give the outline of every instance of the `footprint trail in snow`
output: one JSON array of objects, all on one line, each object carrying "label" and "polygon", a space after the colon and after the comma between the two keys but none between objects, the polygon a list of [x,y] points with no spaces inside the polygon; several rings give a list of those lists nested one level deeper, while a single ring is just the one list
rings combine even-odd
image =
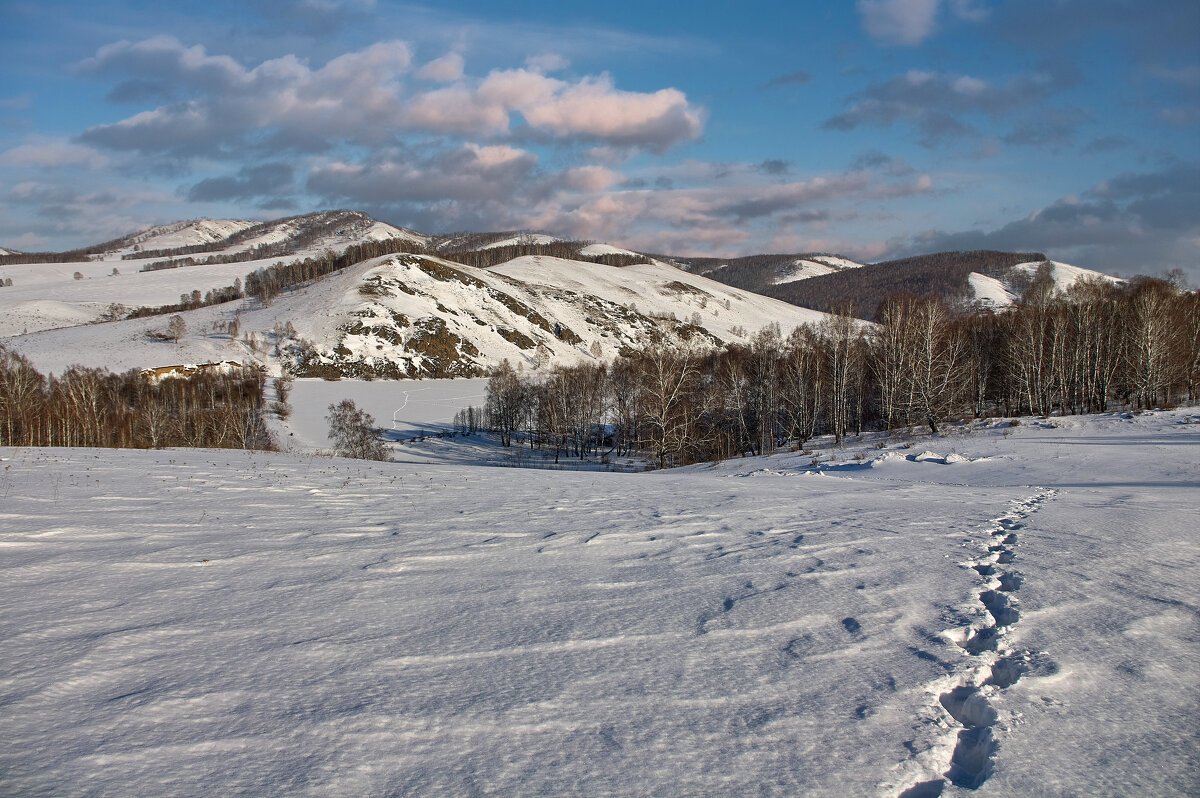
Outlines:
[{"label": "footprint trail in snow", "polygon": [[[990,699],[1027,675],[1051,675],[1058,668],[1044,653],[1012,650],[1006,646],[1008,632],[1020,621],[1019,599],[1014,595],[1022,586],[1022,576],[1014,567],[1024,520],[1039,509],[1041,504],[1057,495],[1055,490],[1045,489],[1015,504],[1009,512],[993,520],[986,530],[986,552],[964,564],[985,581],[977,597],[984,611],[972,608],[974,620],[962,626],[944,631],[943,636],[955,642],[969,658],[967,667],[954,676],[939,680],[926,688],[938,701],[923,721],[947,729],[947,737],[957,729],[952,743],[918,752],[897,768],[903,777],[882,786],[885,793],[903,798],[929,798],[942,794],[947,782],[961,788],[976,790],[992,775],[993,761],[998,745],[993,731],[1000,718]],[[933,768],[941,774],[930,778]]]}]

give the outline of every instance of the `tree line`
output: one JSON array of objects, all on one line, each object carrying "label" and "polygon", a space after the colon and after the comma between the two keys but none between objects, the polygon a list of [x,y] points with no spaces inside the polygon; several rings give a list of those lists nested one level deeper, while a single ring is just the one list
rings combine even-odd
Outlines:
[{"label": "tree line", "polygon": [[116,375],[103,369],[72,366],[59,377],[41,375],[26,358],[0,345],[0,446],[50,446],[128,448],[197,447],[210,448],[269,449],[275,448],[265,422],[263,392],[266,377],[261,370],[248,368],[236,373],[202,373],[187,377],[172,377],[155,381],[135,370]]},{"label": "tree line", "polygon": [[645,453],[660,467],[771,452],[790,443],[799,447],[816,435],[831,434],[839,444],[847,435],[924,425],[936,434],[947,421],[990,416],[1078,414],[1130,407],[1145,408],[1197,400],[1200,386],[1200,297],[1161,280],[1139,279],[1126,286],[1084,281],[1059,294],[1048,279],[1037,279],[1014,308],[1003,312],[955,312],[944,299],[898,294],[885,299],[870,326],[844,312],[784,334],[774,325],[759,332],[749,344],[708,351],[646,348],[605,364],[562,365],[536,378],[515,371],[506,361],[489,379],[483,422],[506,446],[521,445],[553,451],[555,459]]},{"label": "tree line", "polygon": [[580,251],[589,244],[583,241],[557,241],[542,243],[518,238],[517,242],[509,245],[481,248],[469,248],[449,249],[439,252],[439,256],[470,267],[487,268],[524,256],[541,256],[596,263],[616,267],[620,267],[651,262],[646,256],[621,253],[586,255]]},{"label": "tree line", "polygon": [[380,241],[369,241],[349,246],[340,253],[329,249],[320,255],[289,263],[281,261],[248,274],[245,281],[245,293],[268,305],[282,291],[320,278],[349,267],[368,259],[399,253],[420,253],[425,249],[420,243],[404,239],[389,239]]}]

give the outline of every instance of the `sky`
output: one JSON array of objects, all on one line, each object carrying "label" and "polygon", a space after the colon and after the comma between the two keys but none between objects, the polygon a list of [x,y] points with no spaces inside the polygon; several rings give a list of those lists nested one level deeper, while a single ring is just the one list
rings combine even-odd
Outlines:
[{"label": "sky", "polygon": [[1187,0],[863,0],[855,2],[607,2],[586,4],[516,0],[416,4],[370,0],[0,1],[0,246],[27,251],[60,250],[104,241],[156,224],[195,218],[269,219],[332,208],[350,208],[422,232],[533,230],[673,255],[827,252],[870,261],[955,249],[1035,250],[1072,264],[1128,276],[1180,269],[1200,285],[1200,4]]}]

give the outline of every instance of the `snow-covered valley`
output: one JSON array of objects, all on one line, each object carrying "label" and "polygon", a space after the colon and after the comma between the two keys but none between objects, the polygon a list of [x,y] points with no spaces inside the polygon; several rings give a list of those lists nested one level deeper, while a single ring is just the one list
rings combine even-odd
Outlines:
[{"label": "snow-covered valley", "polygon": [[1200,415],[1193,410],[982,424],[968,434],[865,440],[850,446],[642,474],[495,469],[454,462],[477,441],[441,440],[397,447],[395,463],[367,463],[292,453],[0,449],[0,706],[0,784],[6,794],[646,795],[949,795],[974,791],[981,795],[1190,795],[1200,787],[1200,633],[1195,596],[1200,585]]}]

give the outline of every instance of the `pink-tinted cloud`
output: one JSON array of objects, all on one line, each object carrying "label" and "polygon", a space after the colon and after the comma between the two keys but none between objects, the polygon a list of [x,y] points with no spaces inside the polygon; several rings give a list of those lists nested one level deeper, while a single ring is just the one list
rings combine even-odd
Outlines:
[{"label": "pink-tinted cloud", "polygon": [[424,79],[439,82],[449,82],[461,79],[464,74],[465,63],[462,55],[454,51],[428,63],[419,70],[418,76]]},{"label": "pink-tinted cloud", "polygon": [[[184,95],[185,99],[84,131],[83,141],[116,149],[177,154],[215,154],[243,146],[269,133],[273,148],[321,149],[311,142],[322,139],[327,149],[343,142],[371,146],[393,144],[399,135],[453,135],[496,139],[510,136],[521,121],[538,133],[563,142],[582,141],[661,152],[677,144],[697,138],[703,130],[703,113],[675,88],[639,93],[618,89],[608,75],[586,76],[571,82],[550,77],[540,70],[555,65],[543,58],[540,67],[493,71],[481,79],[465,76],[463,56],[453,52],[425,65],[416,75],[411,74],[412,49],[406,42],[386,41],[338,57],[315,69],[293,54],[271,59],[248,70],[229,56],[209,54],[202,46],[187,47],[172,37],[157,37],[134,43],[124,41],[102,47],[95,56],[81,63],[80,68],[93,73],[129,75],[146,96]],[[413,77],[444,83],[428,91],[411,86]]]}]

